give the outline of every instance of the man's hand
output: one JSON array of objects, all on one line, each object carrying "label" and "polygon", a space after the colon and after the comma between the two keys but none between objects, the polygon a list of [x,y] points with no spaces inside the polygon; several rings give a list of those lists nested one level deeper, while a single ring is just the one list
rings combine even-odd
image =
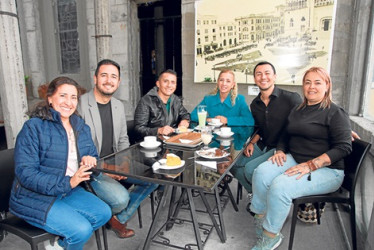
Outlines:
[{"label": "man's hand", "polygon": [[183,120],[179,123],[178,127],[183,126],[187,128],[189,127],[189,121],[187,120]]},{"label": "man's hand", "polygon": [[167,126],[162,127],[158,129],[158,134],[164,135],[168,135],[174,132],[175,130],[171,127],[167,125]]},{"label": "man's hand", "polygon": [[246,147],[243,152],[244,152],[244,155],[248,157],[252,156],[252,155],[254,151],[254,145],[253,143],[249,143]]},{"label": "man's hand", "polygon": [[354,131],[351,131],[352,142],[353,141],[356,139],[361,139],[359,135]]}]

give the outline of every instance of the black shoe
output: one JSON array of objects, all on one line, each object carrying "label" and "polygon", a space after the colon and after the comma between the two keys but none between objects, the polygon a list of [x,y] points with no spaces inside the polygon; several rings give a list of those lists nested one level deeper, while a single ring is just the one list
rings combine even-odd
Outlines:
[{"label": "black shoe", "polygon": [[255,214],[256,213],[253,213],[250,209],[251,202],[250,202],[246,205],[246,209],[248,213],[249,212],[254,218]]}]

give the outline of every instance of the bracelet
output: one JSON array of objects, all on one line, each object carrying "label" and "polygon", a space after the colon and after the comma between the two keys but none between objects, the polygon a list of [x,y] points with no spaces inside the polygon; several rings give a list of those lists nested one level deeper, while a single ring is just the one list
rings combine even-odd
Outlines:
[{"label": "bracelet", "polygon": [[310,172],[314,171],[319,168],[314,164],[312,160],[311,160],[307,161],[307,162]]},{"label": "bracelet", "polygon": [[251,140],[248,144],[253,144],[254,146],[255,142],[254,144]]}]

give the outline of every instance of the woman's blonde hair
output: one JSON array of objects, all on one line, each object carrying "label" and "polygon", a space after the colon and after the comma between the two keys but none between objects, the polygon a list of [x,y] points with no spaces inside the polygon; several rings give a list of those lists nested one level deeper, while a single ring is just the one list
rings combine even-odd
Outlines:
[{"label": "woman's blonde hair", "polygon": [[230,98],[232,106],[236,105],[235,104],[236,98],[238,94],[238,86],[235,80],[235,75],[232,70],[226,69],[222,69],[219,74],[217,79],[217,83],[215,87],[211,93],[209,94],[214,95],[216,95],[219,91],[218,83],[220,76],[224,73],[230,73],[233,77],[234,85],[231,91],[230,92]]},{"label": "woman's blonde hair", "polygon": [[[328,73],[324,68],[320,67],[312,67],[306,71],[303,77],[303,86],[305,83],[305,79],[307,75],[308,74],[312,72],[317,73],[322,79],[322,80],[326,82],[328,86],[327,90],[320,104],[320,108],[325,109],[325,108],[329,108],[332,102],[332,84],[331,79]],[[307,106],[307,100],[305,96],[304,94],[304,96],[303,101],[298,108],[299,109],[303,108]]]}]

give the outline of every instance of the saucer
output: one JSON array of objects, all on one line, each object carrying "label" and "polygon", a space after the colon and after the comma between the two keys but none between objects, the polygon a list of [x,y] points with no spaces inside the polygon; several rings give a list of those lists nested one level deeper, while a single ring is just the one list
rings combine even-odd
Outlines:
[{"label": "saucer", "polygon": [[148,145],[144,143],[144,141],[140,143],[140,147],[141,146],[146,149],[155,149],[162,144],[160,143],[162,142],[157,141],[153,144],[152,145]]},{"label": "saucer", "polygon": [[215,123],[209,122],[208,125],[216,127],[219,127],[223,125],[223,123],[219,122],[221,123]]},{"label": "saucer", "polygon": [[141,152],[145,154],[145,157],[149,158],[156,157],[158,152],[162,151],[161,150],[161,149],[162,148],[158,147],[155,149],[145,149],[147,148],[140,149],[140,153]]},{"label": "saucer", "polygon": [[234,132],[231,132],[227,134],[222,134],[221,131],[216,131],[215,133],[219,136],[223,138],[228,138],[232,136],[233,134],[234,136]]}]

